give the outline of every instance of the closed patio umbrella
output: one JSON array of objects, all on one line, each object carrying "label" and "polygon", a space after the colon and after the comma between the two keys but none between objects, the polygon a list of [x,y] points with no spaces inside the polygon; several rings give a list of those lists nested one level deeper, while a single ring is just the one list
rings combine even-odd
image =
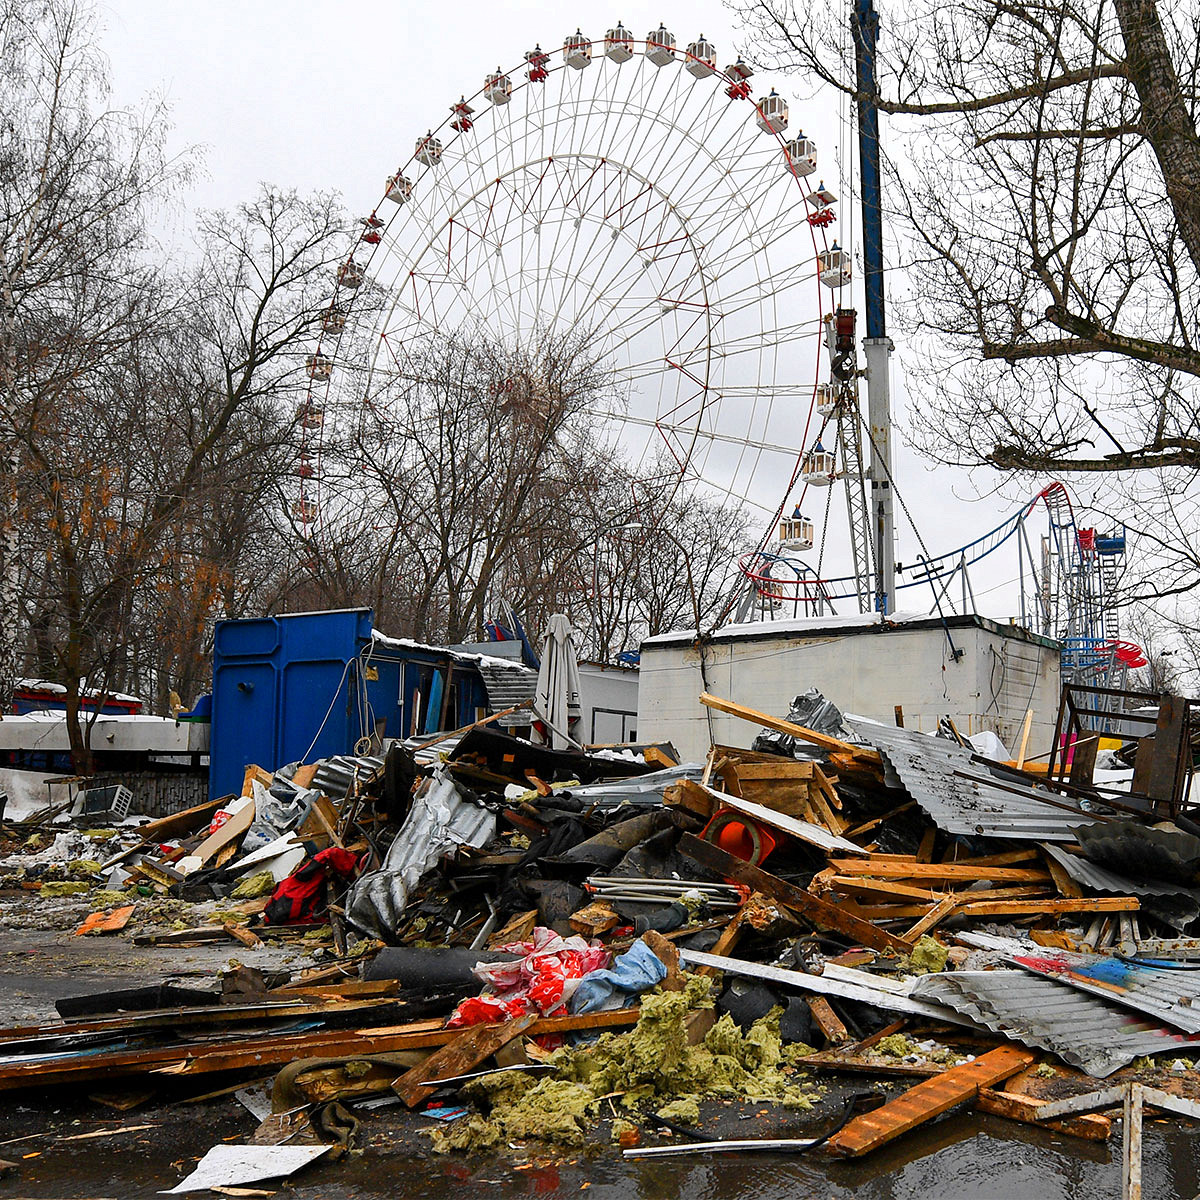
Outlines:
[{"label": "closed patio umbrella", "polygon": [[561,613],[551,615],[546,628],[534,704],[538,714],[548,727],[543,731],[534,726],[533,739],[549,745],[554,749],[568,749],[578,746],[577,736],[581,717],[580,684],[577,655],[573,641],[574,632],[566,615]]}]

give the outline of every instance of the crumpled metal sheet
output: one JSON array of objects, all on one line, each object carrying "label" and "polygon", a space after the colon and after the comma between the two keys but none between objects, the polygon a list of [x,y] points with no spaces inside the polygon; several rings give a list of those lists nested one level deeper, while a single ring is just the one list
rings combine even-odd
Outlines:
[{"label": "crumpled metal sheet", "polygon": [[[1090,823],[1089,818],[1008,790],[985,782],[988,773],[986,765],[972,761],[972,752],[956,743],[902,728],[876,723],[860,717],[847,718],[852,741],[875,746],[883,757],[886,783],[904,788],[942,831],[958,835],[1058,842],[1076,841],[1078,827]],[[1046,792],[1046,798],[1062,804],[1062,799]]]},{"label": "crumpled metal sheet", "polygon": [[[519,663],[508,664],[493,660],[479,662],[478,667],[487,691],[490,708],[496,712],[515,707],[535,698],[539,673]],[[522,711],[499,719],[499,724],[506,728],[527,725],[531,722],[530,712]]]},{"label": "crumpled metal sheet", "polygon": [[1009,962],[1027,971],[1135,1011],[1156,1024],[1163,1023],[1190,1034],[1200,1033],[1200,970],[1152,967],[1110,956],[1054,949],[985,934],[964,934],[959,937],[964,943],[1001,951]]},{"label": "crumpled metal sheet", "polygon": [[1045,1049],[1091,1075],[1104,1078],[1139,1057],[1171,1053],[1193,1058],[1200,1047],[1200,1037],[1184,1035],[1140,1018],[1108,1002],[1052,980],[1018,970],[1000,969],[988,971],[962,971],[929,975],[917,980],[910,995],[946,1006],[997,1033],[1025,1045]]},{"label": "crumpled metal sheet", "polygon": [[1090,860],[1114,871],[1133,874],[1139,877],[1184,885],[1194,883],[1200,870],[1200,839],[1182,830],[1158,828],[1132,820],[1115,819],[1080,830],[1079,839],[1085,853]]},{"label": "crumpled metal sheet", "polygon": [[1076,882],[1094,891],[1112,894],[1138,896],[1142,902],[1142,910],[1162,920],[1181,932],[1200,915],[1200,893],[1177,884],[1144,882],[1135,880],[1073,854],[1058,846],[1044,844],[1042,848],[1055,859]]},{"label": "crumpled metal sheet", "polygon": [[309,787],[333,799],[341,799],[348,795],[353,787],[375,777],[383,768],[385,759],[381,756],[370,755],[362,756],[335,755],[321,761]]},{"label": "crumpled metal sheet", "polygon": [[687,763],[642,775],[571,787],[568,795],[586,803],[608,808],[627,803],[636,806],[656,806],[662,803],[665,790],[670,786],[686,779],[698,782],[704,777],[704,764]]},{"label": "crumpled metal sheet", "polygon": [[409,894],[423,874],[432,867],[445,852],[458,845],[481,847],[494,837],[497,819],[491,812],[461,795],[445,768],[436,768],[430,788],[414,801],[407,818],[392,843],[381,868],[359,878],[347,893],[346,912],[348,921],[365,934],[390,943],[407,906]]}]

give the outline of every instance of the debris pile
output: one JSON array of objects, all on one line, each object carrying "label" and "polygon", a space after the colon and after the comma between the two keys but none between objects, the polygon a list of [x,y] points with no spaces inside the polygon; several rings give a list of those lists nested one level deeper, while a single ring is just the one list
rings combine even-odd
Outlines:
[{"label": "debris pile", "polygon": [[[209,988],[164,983],[60,1000],[60,1022],[1,1032],[0,1089],[115,1081],[202,1091],[275,1075],[239,1162],[282,1144],[360,1148],[363,1119],[389,1106],[429,1125],[427,1145],[442,1153],[612,1140],[630,1157],[738,1148],[862,1155],[959,1105],[1095,1140],[1110,1132],[1096,1078],[1150,1085],[1200,1105],[1200,984],[1181,965],[1200,958],[1200,830],[1186,818],[1191,734],[1147,748],[1126,791],[1094,783],[1095,747],[1051,768],[983,755],[948,723],[942,737],[847,717],[811,692],[782,720],[706,694],[702,703],[746,720],[748,748],[714,744],[704,763],[681,763],[670,744],[551,750],[481,723],[430,744],[392,743],[378,753],[265,770],[248,766],[242,794],[149,823],[132,817],[111,828],[9,826],[0,879],[6,893],[68,904],[80,936],[128,937],[146,947],[234,941],[249,954],[280,940],[309,959],[299,970],[236,962]],[[729,1139],[726,1109],[745,1100],[770,1106],[778,1137]],[[1170,813],[1136,785],[1175,766]],[[866,1076],[878,1091],[845,1093],[836,1081]]]}]

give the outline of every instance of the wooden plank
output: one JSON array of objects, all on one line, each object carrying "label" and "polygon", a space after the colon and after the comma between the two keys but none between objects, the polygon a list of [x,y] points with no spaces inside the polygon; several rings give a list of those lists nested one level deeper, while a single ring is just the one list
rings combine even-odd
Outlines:
[{"label": "wooden plank", "polygon": [[534,1024],[537,1019],[537,1014],[527,1014],[498,1026],[490,1025],[472,1026],[458,1033],[452,1040],[394,1081],[391,1088],[407,1107],[412,1108],[433,1094],[438,1087],[428,1085],[427,1081],[448,1078],[467,1073]]},{"label": "wooden plank", "polygon": [[962,916],[996,916],[1049,915],[1084,912],[1109,912],[1136,911],[1140,909],[1140,902],[1134,897],[1086,897],[1079,899],[1037,900],[1003,900],[964,904],[958,911]]},{"label": "wooden plank", "polygon": [[825,1144],[828,1152],[844,1157],[859,1157],[893,1140],[919,1125],[948,1111],[959,1104],[976,1098],[980,1089],[1001,1082],[1035,1061],[1038,1056],[1027,1050],[1011,1046],[1002,1046],[988,1052],[971,1062],[954,1067],[920,1083],[878,1109],[855,1117]]},{"label": "wooden plank", "polygon": [[644,759],[647,763],[663,769],[667,769],[679,765],[676,760],[661,747],[656,745],[650,745],[643,748],[642,753]]},{"label": "wooden plank", "polygon": [[805,1070],[820,1070],[858,1074],[907,1077],[930,1078],[944,1074],[947,1068],[930,1062],[909,1063],[899,1059],[885,1059],[863,1056],[842,1051],[829,1051],[806,1056],[803,1060]]},{"label": "wooden plank", "polygon": [[[977,1111],[1050,1128],[1061,1133],[1090,1140],[1105,1141],[1111,1132],[1111,1121],[1104,1116],[1091,1114],[1058,1120],[1043,1119],[1041,1111],[1048,1102],[1031,1097],[982,1087],[975,1102]],[[804,1060],[805,1069],[896,1077],[919,1077],[932,1078],[943,1075],[949,1068],[930,1063],[909,1064],[899,1060],[882,1060],[849,1053],[844,1050],[807,1056]],[[898,1022],[881,1032],[881,1037],[900,1028],[905,1022]],[[858,1045],[846,1048],[857,1051]]]},{"label": "wooden plank", "polygon": [[1143,1195],[1142,1154],[1143,1132],[1143,1085],[1132,1081],[1128,1086],[1124,1099],[1123,1114],[1123,1154],[1122,1175],[1123,1187],[1122,1194],[1123,1200],[1142,1200]]},{"label": "wooden plank", "polygon": [[536,908],[516,915],[503,927],[492,934],[489,938],[487,944],[489,949],[514,942],[524,941],[532,931],[536,924],[538,914]]},{"label": "wooden plank", "polygon": [[[765,899],[760,893],[754,893],[747,902],[741,907],[714,944],[711,951],[715,955],[728,957],[740,939],[747,916],[749,903],[757,897]],[[714,975],[718,972],[715,967],[706,966],[697,968],[695,973],[701,975]]]},{"label": "wooden plank", "polygon": [[[160,1074],[174,1077],[279,1065],[303,1058],[345,1058],[440,1047],[457,1037],[460,1031],[444,1029],[442,1018],[397,1026],[343,1030],[324,1030],[285,1035],[277,1034],[231,1040],[226,1043],[186,1043],[148,1049],[79,1055],[50,1062],[41,1060],[0,1065],[0,1091],[130,1075]],[[531,1036],[616,1028],[636,1024],[640,1009],[629,1008],[581,1015],[539,1018],[526,1032]]]},{"label": "wooden plank", "polygon": [[842,910],[837,906],[812,895],[754,866],[691,834],[684,832],[677,847],[690,860],[761,892],[803,916],[817,928],[841,932],[858,943],[879,950],[895,950],[906,954],[911,948],[907,942]]},{"label": "wooden plank", "polygon": [[1033,882],[1051,882],[1051,877],[1047,871],[1039,869],[1000,867],[959,863],[930,863],[885,861],[881,855],[873,855],[866,859],[847,860],[831,858],[830,865],[840,874],[873,876],[877,878],[971,882],[979,880],[1020,883]]},{"label": "wooden plank", "polygon": [[891,818],[916,807],[916,801],[910,800],[882,814],[878,817],[848,829],[844,831],[843,836],[850,838],[870,831]]},{"label": "wooden plank", "polygon": [[310,787],[321,764],[319,760],[312,763],[299,766],[292,777],[292,782],[295,787],[302,790]]},{"label": "wooden plank", "polygon": [[813,1019],[823,1036],[828,1046],[840,1046],[851,1040],[851,1036],[843,1023],[825,997],[816,997],[806,1000]]},{"label": "wooden plank", "polygon": [[931,825],[923,834],[916,856],[918,862],[932,862],[937,832],[936,827]]},{"label": "wooden plank", "polygon": [[707,693],[702,693],[699,698],[702,705],[764,727],[796,737],[827,751],[842,753],[865,763],[882,764],[877,751],[857,746],[793,723]]},{"label": "wooden plank", "polygon": [[819,764],[814,764],[813,775],[813,780],[825,797],[830,807],[840,812],[842,808],[842,801],[833,785],[833,781],[826,773]]},{"label": "wooden plank", "polygon": [[693,813],[706,821],[710,819],[718,806],[718,796],[724,795],[693,780],[683,779],[664,789],[664,804],[670,807],[677,807]]},{"label": "wooden plank", "polygon": [[[231,846],[245,834],[255,818],[256,806],[251,801],[231,817],[214,832],[204,839],[192,853],[204,865],[224,848]],[[251,770],[256,768],[247,768],[248,777]]]},{"label": "wooden plank", "polygon": [[808,781],[814,777],[815,763],[776,758],[774,762],[745,762],[736,764],[735,768],[739,781]]},{"label": "wooden plank", "polygon": [[1062,865],[1050,854],[1046,854],[1044,859],[1053,881],[1059,893],[1063,898],[1074,899],[1082,898],[1083,893],[1081,887],[1068,873]]},{"label": "wooden plank", "polygon": [[215,812],[234,797],[226,796],[153,820],[138,827],[136,831],[137,835],[147,841],[165,841],[176,836],[187,836],[209,825]]},{"label": "wooden plank", "polygon": [[906,940],[914,942],[954,912],[962,902],[961,897],[952,894],[945,897],[939,902],[902,935]]},{"label": "wooden plank", "polygon": [[239,942],[249,949],[256,949],[263,945],[262,939],[247,927],[228,921],[222,923],[222,927],[228,936]]},{"label": "wooden plank", "polygon": [[935,904],[941,899],[941,894],[930,890],[915,887],[892,880],[885,880],[838,875],[834,875],[827,880],[828,889],[854,895],[863,895],[887,902],[889,900],[911,900]]},{"label": "wooden plank", "polygon": [[1033,711],[1031,708],[1026,711],[1017,757],[1016,768],[1021,771],[1024,767],[1033,715]]},{"label": "wooden plank", "polygon": [[248,797],[253,795],[252,785],[254,781],[259,782],[263,787],[268,788],[272,785],[274,778],[273,772],[269,772],[254,764],[249,764],[245,769],[241,796]]},{"label": "wooden plank", "polygon": [[1034,861],[1039,858],[1039,849],[1035,847],[1028,847],[986,856],[969,856],[959,857],[953,860],[957,864],[967,866],[1010,866],[1016,863]]},{"label": "wooden plank", "polygon": [[[849,901],[838,904],[838,908],[867,922],[910,920],[925,917],[935,905],[928,904],[861,905]],[[912,948],[911,943],[905,942],[907,954]]]},{"label": "wooden plank", "polygon": [[74,936],[92,935],[102,933],[118,932],[126,926],[135,909],[135,903],[113,909],[110,914],[103,910],[91,913],[84,922],[74,932]]},{"label": "wooden plank", "polygon": [[1043,1125],[1060,1133],[1088,1140],[1106,1141],[1111,1132],[1111,1120],[1099,1114],[1086,1114],[1059,1120],[1042,1120],[1039,1110],[1048,1102],[1029,1096],[985,1088],[980,1090],[975,1106],[978,1111],[1028,1124]]}]

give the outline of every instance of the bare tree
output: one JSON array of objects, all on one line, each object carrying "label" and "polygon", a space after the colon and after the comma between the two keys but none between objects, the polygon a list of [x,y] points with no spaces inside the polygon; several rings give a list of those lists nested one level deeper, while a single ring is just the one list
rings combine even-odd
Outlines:
[{"label": "bare tree", "polygon": [[[1164,7],[1151,0],[1055,0],[1049,3],[962,0],[953,4],[907,4],[886,26],[880,55],[881,111],[891,116],[892,202],[908,236],[910,328],[936,341],[938,362],[922,374],[934,389],[922,397],[927,442],[941,457],[969,464],[985,462],[1003,469],[1093,471],[1200,465],[1196,281],[1200,257],[1200,141],[1196,126],[1197,8],[1193,3]],[[762,63],[803,72],[857,99],[853,47],[841,5],[799,6],[783,0],[739,0],[752,31],[751,50]]]},{"label": "bare tree", "polygon": [[287,528],[267,516],[280,502],[280,480],[291,468],[295,397],[310,348],[346,252],[345,221],[332,195],[307,199],[268,187],[236,213],[201,215],[199,266],[187,273],[163,269],[148,231],[158,207],[187,179],[188,160],[163,157],[164,111],[156,106],[142,113],[101,108],[107,77],[95,51],[91,10],[65,0],[42,4],[10,0],[3,10],[0,72],[16,101],[3,107],[0,148],[0,450],[4,464],[0,519],[0,709],[6,708],[29,640],[39,665],[66,688],[67,722],[77,769],[87,771],[90,756],[79,704],[85,681],[104,690],[118,682],[150,684],[163,704],[172,688],[197,682],[207,629],[218,609],[253,593],[271,573],[246,563],[247,550],[284,539]]},{"label": "bare tree", "polygon": [[[1140,0],[961,0],[949,5],[920,1],[886,11],[878,61],[893,245],[891,261],[902,268],[893,312],[907,332],[912,428],[923,449],[938,462],[1030,473],[1084,473],[1093,477],[1097,503],[1114,521],[1126,523],[1144,551],[1138,595],[1195,586],[1196,524],[1172,530],[1181,511],[1195,506],[1195,468],[1200,465],[1200,139],[1196,117],[1200,6]],[[855,45],[843,5],[797,5],[784,0],[735,0],[751,31],[748,53],[763,65],[788,69],[857,100]]]},{"label": "bare tree", "polygon": [[[189,162],[163,156],[164,111],[156,104],[141,112],[105,108],[106,75],[94,49],[94,17],[87,5],[65,1],[7,0],[0,9],[0,76],[6,97],[0,117],[0,463],[0,712],[9,708],[23,643],[22,594],[38,549],[57,548],[62,595],[76,590],[80,576],[72,552],[72,538],[103,536],[106,526],[97,513],[120,480],[121,469],[80,458],[58,454],[61,443],[98,420],[101,446],[119,425],[99,409],[115,363],[152,327],[163,296],[146,251],[149,207],[185,180]],[[82,491],[70,498],[62,487],[67,478],[84,481]]]}]

